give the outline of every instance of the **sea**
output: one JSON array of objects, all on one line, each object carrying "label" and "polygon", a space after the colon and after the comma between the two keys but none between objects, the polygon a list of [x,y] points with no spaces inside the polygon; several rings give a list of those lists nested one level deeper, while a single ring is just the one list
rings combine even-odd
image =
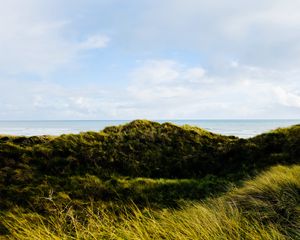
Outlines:
[{"label": "sea", "polygon": [[[108,126],[114,126],[124,124],[129,122],[132,120],[56,120],[50,121],[0,121],[0,135],[36,136],[45,135],[58,135],[72,133],[77,133],[89,131],[99,131]],[[292,119],[274,119],[246,120],[229,119],[225,120],[153,120],[161,123],[168,122],[178,125],[184,125],[186,124],[199,127],[215,133],[219,133],[225,135],[231,135],[243,138],[247,138],[281,127],[287,127],[293,125],[300,124],[300,120]]]}]

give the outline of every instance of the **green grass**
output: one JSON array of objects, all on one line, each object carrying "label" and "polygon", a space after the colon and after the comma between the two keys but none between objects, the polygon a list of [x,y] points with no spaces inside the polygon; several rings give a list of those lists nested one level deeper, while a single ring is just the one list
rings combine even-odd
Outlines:
[{"label": "green grass", "polygon": [[285,167],[278,166],[260,175],[253,180],[245,182],[243,187],[234,189],[220,197],[208,199],[204,202],[192,203],[186,203],[182,205],[182,209],[176,210],[165,209],[158,211],[145,208],[140,209],[133,205],[124,209],[118,213],[104,208],[94,209],[91,205],[87,207],[78,216],[72,208],[58,209],[51,216],[43,217],[35,213],[20,213],[20,209],[15,210],[15,213],[10,212],[3,216],[1,220],[10,232],[9,239],[134,239],[138,240],[149,239],[253,239],[300,239],[300,166]]},{"label": "green grass", "polygon": [[[161,124],[144,120],[137,120],[128,124],[107,128],[100,132],[90,132],[57,136],[27,137],[0,136],[0,237],[14,239],[300,239],[299,230],[300,132],[300,125],[275,130],[247,139],[242,139],[215,134],[196,127],[186,126],[178,126],[168,123]],[[271,167],[282,164],[262,174]]]}]

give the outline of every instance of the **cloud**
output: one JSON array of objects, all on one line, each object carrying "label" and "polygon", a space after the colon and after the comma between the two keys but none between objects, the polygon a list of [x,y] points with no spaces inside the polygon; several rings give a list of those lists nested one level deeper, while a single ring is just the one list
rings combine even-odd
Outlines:
[{"label": "cloud", "polygon": [[300,90],[299,84],[295,85],[295,78],[297,78],[298,72],[274,71],[246,65],[236,64],[232,68],[232,62],[227,63],[231,71],[220,74],[212,74],[200,66],[186,66],[173,60],[163,60],[149,60],[144,62],[131,73],[132,80],[128,88],[129,97],[136,103],[136,115],[149,116],[157,118],[229,118],[260,118],[263,116],[270,118],[282,118],[290,116],[300,116],[294,109],[285,108],[286,106],[299,108],[299,96],[283,89],[293,87]]},{"label": "cloud", "polygon": [[0,119],[131,119],[138,118],[161,119],[190,119],[233,118],[300,118],[300,83],[295,81],[300,72],[282,72],[263,69],[239,64],[233,68],[229,61],[228,66],[232,71],[221,74],[216,74],[198,65],[187,65],[172,59],[149,59],[138,64],[129,75],[130,81],[127,88],[118,87],[110,88],[100,83],[96,84],[79,84],[66,87],[58,83],[43,81],[25,81],[21,82],[13,79],[0,80],[0,89],[5,89],[0,96]]},{"label": "cloud", "polygon": [[[44,118],[68,119],[139,118],[269,118],[300,117],[299,105],[300,87],[299,72],[300,30],[300,2],[291,0],[241,1],[196,0],[134,1],[126,4],[126,10],[120,8],[121,1],[65,1],[11,0],[1,3],[0,14],[0,94],[1,119]],[[143,59],[133,67],[135,59]],[[75,71],[63,71],[70,68]],[[92,58],[81,58],[87,55]]]},{"label": "cloud", "polygon": [[108,43],[109,43],[110,39],[108,36],[101,34],[102,35],[98,34],[100,35],[93,35],[87,38],[84,42],[80,43],[78,47],[81,49],[98,49],[107,47]]},{"label": "cloud", "polygon": [[0,96],[0,107],[2,110],[0,113],[0,119],[45,119],[103,119],[113,117],[116,110],[121,103],[120,97],[123,94],[114,94],[98,85],[92,85],[70,86],[67,88],[60,84],[43,81],[20,81],[12,79],[6,79],[6,81],[0,81],[0,89],[6,89]]},{"label": "cloud", "polygon": [[67,32],[72,26],[72,21],[66,17],[61,19],[51,17],[46,7],[50,3],[46,0],[43,5],[40,1],[33,0],[19,1],[14,0],[1,3],[0,14],[0,73],[3,72],[6,74],[21,74],[28,73],[38,75],[44,75],[48,73],[59,69],[75,62],[78,55],[84,50],[107,47],[109,41],[109,37],[103,34],[92,34],[83,42],[67,37]]},{"label": "cloud", "polygon": [[282,87],[275,87],[273,90],[275,94],[278,98],[278,102],[282,105],[286,106],[291,107],[299,108],[300,111],[300,95],[290,92],[286,90]]},{"label": "cloud", "polygon": [[207,81],[205,77],[205,70],[201,67],[197,67],[189,68],[173,60],[164,59],[160,60],[149,60],[145,61],[142,65],[133,70],[131,74],[132,80],[129,85],[128,90],[131,95],[143,101],[151,101],[154,99],[168,99],[177,98],[181,96],[186,96],[190,91],[190,86],[196,84],[203,83]]},{"label": "cloud", "polygon": [[[183,78],[188,80],[188,81],[197,83],[198,82],[200,83],[208,80],[204,80],[204,78],[206,71],[201,67],[195,67],[188,69],[185,73],[183,77]],[[209,83],[209,80],[208,81]]]},{"label": "cloud", "polygon": [[138,84],[142,81],[148,83],[148,84],[163,83],[173,83],[178,78],[179,74],[180,65],[176,62],[172,60],[147,60],[143,64],[133,71],[132,76],[136,84]]},{"label": "cloud", "polygon": [[300,7],[300,3],[292,0],[282,1],[278,0],[252,1],[241,1],[231,0],[227,1],[211,0],[198,1],[194,0],[183,1],[179,0],[167,0],[162,2],[155,0],[148,4],[146,11],[135,20],[140,24],[135,25],[134,32],[135,36],[139,41],[143,47],[158,49],[174,48],[177,49],[184,49],[209,56],[207,60],[214,64],[222,60],[227,61],[231,58],[239,59],[242,64],[271,68],[296,68],[300,63],[299,57],[300,49],[299,15]]}]

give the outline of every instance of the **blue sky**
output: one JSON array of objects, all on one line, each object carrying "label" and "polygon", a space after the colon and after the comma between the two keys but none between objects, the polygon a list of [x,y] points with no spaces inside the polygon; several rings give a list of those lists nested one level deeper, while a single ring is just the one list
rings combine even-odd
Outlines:
[{"label": "blue sky", "polygon": [[1,0],[0,17],[0,120],[49,119],[133,119],[137,118],[160,119],[213,119],[236,118],[242,119],[269,118],[300,118],[300,2],[291,0],[282,1],[274,0],[231,0],[225,1],[213,0],[66,0]]}]

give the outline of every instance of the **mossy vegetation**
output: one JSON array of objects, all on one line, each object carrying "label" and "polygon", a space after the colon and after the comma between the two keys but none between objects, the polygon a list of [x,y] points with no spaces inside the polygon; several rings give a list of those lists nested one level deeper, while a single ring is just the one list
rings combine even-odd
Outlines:
[{"label": "mossy vegetation", "polygon": [[[277,167],[247,183],[239,189],[233,190],[234,186],[241,187],[244,181],[251,178],[275,165],[300,165],[300,125],[279,129],[248,139],[242,139],[232,136],[223,136],[192,126],[177,126],[170,123],[161,124],[144,120],[137,120],[125,125],[112,127],[108,127],[102,131],[63,135],[56,137],[51,136],[31,137],[0,136],[0,200],[1,216],[0,232],[9,238],[22,239],[94,239],[149,239],[283,239],[300,237],[296,229],[299,225],[300,171],[299,167]],[[36,238],[26,236],[36,228]],[[205,203],[196,203],[209,198]],[[193,206],[187,206],[188,202],[193,202]],[[205,217],[209,220],[200,220]]]}]

